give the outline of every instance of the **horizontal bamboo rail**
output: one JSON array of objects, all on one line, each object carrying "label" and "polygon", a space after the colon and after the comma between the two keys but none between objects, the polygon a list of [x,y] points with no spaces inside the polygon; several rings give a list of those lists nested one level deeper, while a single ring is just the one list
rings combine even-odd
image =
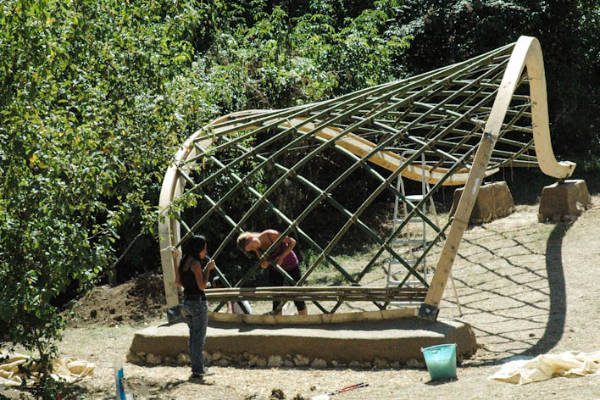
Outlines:
[{"label": "horizontal bamboo rail", "polygon": [[274,300],[335,301],[358,301],[419,302],[423,301],[427,292],[427,288],[373,287],[331,286],[327,287],[313,286],[292,287],[222,288],[205,290],[207,300],[229,301],[248,300]]}]

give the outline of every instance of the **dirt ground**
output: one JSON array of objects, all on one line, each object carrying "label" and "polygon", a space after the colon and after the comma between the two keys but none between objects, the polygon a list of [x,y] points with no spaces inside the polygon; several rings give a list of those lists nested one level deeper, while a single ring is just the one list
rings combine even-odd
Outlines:
[{"label": "dirt ground", "polygon": [[71,315],[68,316],[68,324],[70,328],[101,326],[115,327],[123,324],[138,325],[150,320],[160,318],[164,315],[166,309],[162,277],[157,274],[144,274],[135,279],[115,287],[111,287],[107,285],[97,287],[74,304],[70,310]]},{"label": "dirt ground", "polygon": [[[426,370],[409,368],[377,370],[331,369],[290,369],[211,367],[210,386],[188,383],[189,367],[143,367],[126,363],[125,374],[130,392],[138,399],[306,399],[353,383],[366,382],[370,386],[334,396],[335,400],[378,399],[483,399],[494,398],[517,399],[600,399],[600,376],[561,378],[520,386],[488,380],[500,365],[513,357],[565,351],[598,351],[600,341],[600,304],[595,301],[597,284],[600,279],[600,196],[594,196],[594,207],[573,223],[543,224],[537,222],[537,206],[518,206],[514,214],[491,223],[469,229],[465,234],[453,272],[463,315],[459,315],[450,284],[439,316],[466,321],[474,328],[480,348],[475,357],[462,363],[456,381],[432,384]],[[84,302],[76,311],[78,315],[66,331],[60,349],[65,356],[81,358],[96,363],[95,376],[80,381],[78,398],[114,399],[113,360],[126,354],[135,331],[142,327],[161,322],[158,317],[162,310],[157,301],[143,305],[135,289],[136,285],[131,284],[90,295],[95,300]],[[124,315],[107,300],[119,296],[135,311]],[[283,396],[273,396],[273,390],[280,390]]]}]

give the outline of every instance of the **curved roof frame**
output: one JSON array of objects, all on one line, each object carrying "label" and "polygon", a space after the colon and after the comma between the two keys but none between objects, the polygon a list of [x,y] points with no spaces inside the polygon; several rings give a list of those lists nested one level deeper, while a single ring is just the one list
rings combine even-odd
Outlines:
[{"label": "curved roof frame", "polygon": [[[280,110],[251,110],[233,113],[216,119],[189,137],[180,148],[165,175],[159,201],[159,238],[167,305],[178,303],[174,269],[178,262],[177,247],[216,215],[232,228],[215,250],[217,256],[243,230],[260,207],[267,207],[285,226],[281,237],[294,233],[318,254],[296,285],[302,286],[317,266],[324,262],[333,266],[351,286],[358,285],[384,253],[396,258],[407,270],[407,275],[419,280],[428,290],[420,311],[421,317],[434,318],[479,189],[484,178],[495,173],[503,166],[538,166],[546,174],[561,180],[570,177],[575,167],[574,163],[557,161],[552,150],[548,120],[545,76],[541,48],[536,38],[523,36],[516,42],[468,60],[409,78],[364,89],[329,100]],[[383,237],[368,226],[361,216],[380,194],[389,192],[406,200],[393,185],[398,176],[418,181],[424,180],[433,187],[420,204],[409,203],[406,221]],[[417,263],[421,261],[436,243],[445,240],[430,283],[391,244],[412,217],[421,217],[436,235]],[[352,226],[360,229],[379,247],[359,273],[349,274],[330,253]],[[449,185],[464,185],[465,189],[453,218],[443,226],[437,226],[420,208],[438,188]],[[321,204],[325,204],[346,220],[329,242],[321,247],[302,226],[302,222]],[[356,210],[351,211],[331,194],[356,171],[364,171],[377,185]],[[323,188],[303,171],[314,159],[334,150],[349,159],[349,167]],[[297,216],[287,215],[271,197],[290,180],[315,196]],[[171,210],[173,202],[185,192],[201,193],[207,212],[190,226]],[[255,202],[236,220],[224,210],[224,205],[240,191],[247,191]],[[268,167],[280,174],[266,187],[259,190],[247,184]],[[225,176],[232,183],[216,200],[205,189]],[[227,286],[240,287],[258,270],[258,263],[236,282],[231,282],[219,271]],[[250,162],[253,168],[241,176],[234,170],[237,165]],[[232,150],[234,159],[220,160],[219,153]],[[293,151],[298,155],[291,164],[283,159]],[[315,302],[324,313],[336,312],[342,301],[329,311]],[[209,162],[214,168],[202,175],[202,166]],[[265,254],[273,252],[280,241],[276,241]],[[388,305],[374,302],[381,310]]]}]

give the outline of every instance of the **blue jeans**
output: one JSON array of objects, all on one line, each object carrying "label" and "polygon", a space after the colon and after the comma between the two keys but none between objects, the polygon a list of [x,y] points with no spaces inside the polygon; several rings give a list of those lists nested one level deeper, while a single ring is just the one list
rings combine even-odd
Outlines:
[{"label": "blue jeans", "polygon": [[204,374],[205,370],[204,367],[203,350],[205,342],[208,319],[208,311],[207,302],[203,300],[184,300],[182,313],[190,331],[188,343],[192,369],[192,374]]}]

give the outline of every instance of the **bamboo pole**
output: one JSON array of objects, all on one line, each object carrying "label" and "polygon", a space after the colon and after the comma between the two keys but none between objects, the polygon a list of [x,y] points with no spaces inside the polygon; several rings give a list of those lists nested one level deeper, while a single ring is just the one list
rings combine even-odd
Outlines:
[{"label": "bamboo pole", "polygon": [[[329,243],[322,253],[320,254],[308,269],[310,271],[316,267],[321,261],[324,255],[329,252],[334,245],[339,241],[342,236],[353,223],[353,221],[349,219]],[[413,161],[417,158],[424,149],[421,149],[408,158],[406,163],[392,173],[386,181],[386,185],[400,173]],[[385,186],[384,184],[381,184],[368,198],[359,208],[354,216],[360,215]],[[380,150],[387,143],[402,133],[398,133],[392,135],[381,142],[359,161],[362,163],[376,152]],[[348,169],[325,190],[330,191],[332,187],[337,186],[348,174],[360,165],[356,162]],[[426,92],[434,88],[438,85],[443,84],[443,80],[434,84],[430,85],[421,91]],[[447,79],[449,79],[465,71],[456,71]],[[370,118],[366,120],[356,123],[354,127],[362,123],[370,122]],[[397,108],[398,104],[386,108],[385,110]],[[305,210],[296,220],[303,218],[302,214],[308,214]],[[338,140],[341,136],[340,134],[330,140]],[[410,98],[407,98],[402,101],[405,102],[410,101]],[[434,109],[424,113],[426,115],[434,110]],[[271,247],[275,246],[279,243],[273,243]],[[435,137],[442,137],[442,133]],[[455,96],[461,93],[458,90]],[[352,129],[347,127],[346,132]],[[447,98],[445,101],[451,100],[451,98]],[[437,105],[440,107],[443,102]],[[313,202],[307,209],[312,206]],[[286,229],[291,229],[291,226]],[[423,281],[426,286],[427,283]],[[285,232],[281,235],[284,236]]]}]

